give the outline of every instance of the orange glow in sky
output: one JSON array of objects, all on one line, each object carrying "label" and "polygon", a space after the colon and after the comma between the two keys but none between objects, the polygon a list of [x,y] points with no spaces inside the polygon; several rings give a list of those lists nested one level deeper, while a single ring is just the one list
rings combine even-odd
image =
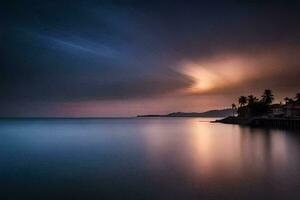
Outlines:
[{"label": "orange glow in sky", "polygon": [[220,58],[216,58],[211,60],[196,62],[185,62],[179,71],[184,74],[190,77],[194,80],[194,84],[189,88],[187,90],[188,93],[194,93],[199,94],[203,93],[208,92],[215,89],[226,87],[239,83],[248,78],[252,76],[250,68],[251,68],[251,61],[250,63],[246,61],[245,62],[246,58],[240,57],[224,57]]}]

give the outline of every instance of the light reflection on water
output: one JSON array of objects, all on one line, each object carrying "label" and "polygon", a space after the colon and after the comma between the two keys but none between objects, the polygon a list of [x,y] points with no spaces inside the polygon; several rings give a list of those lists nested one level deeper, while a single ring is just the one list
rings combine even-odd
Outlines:
[{"label": "light reflection on water", "polygon": [[278,130],[253,129],[232,125],[209,123],[212,119],[194,118],[154,119],[126,119],[26,120],[0,120],[0,184],[3,189],[0,194],[8,199],[20,198],[43,199],[141,199],[265,199],[300,199],[300,141],[299,134]]}]

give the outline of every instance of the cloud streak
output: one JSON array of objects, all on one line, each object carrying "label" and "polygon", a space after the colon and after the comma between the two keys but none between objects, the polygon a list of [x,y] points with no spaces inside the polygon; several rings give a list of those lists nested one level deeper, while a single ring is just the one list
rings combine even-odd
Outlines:
[{"label": "cloud streak", "polygon": [[[1,115],[31,115],[38,114],[64,115],[63,111],[80,115],[81,111],[87,115],[95,107],[99,115],[117,114],[119,110],[123,115],[144,112],[151,111],[159,113],[179,109],[183,111],[194,111],[231,105],[237,95],[252,93],[257,95],[265,88],[272,88],[278,98],[295,93],[299,86],[300,68],[299,64],[300,36],[298,4],[253,4],[241,3],[215,4],[195,2],[188,4],[163,1],[124,3],[107,3],[74,1],[71,5],[65,0],[58,3],[51,1],[37,3],[32,7],[30,3],[6,4],[2,13],[4,22],[0,30],[1,43],[0,48],[0,86],[1,94],[0,103]],[[75,106],[80,107],[80,112],[74,111]],[[29,110],[23,110],[24,104]],[[135,106],[143,104],[148,106]]]}]

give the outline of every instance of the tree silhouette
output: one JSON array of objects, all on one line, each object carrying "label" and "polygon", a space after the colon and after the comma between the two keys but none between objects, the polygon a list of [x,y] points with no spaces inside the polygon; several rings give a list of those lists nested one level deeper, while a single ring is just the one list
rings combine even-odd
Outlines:
[{"label": "tree silhouette", "polygon": [[263,94],[262,97],[262,102],[266,104],[266,105],[270,105],[273,101],[274,100],[274,96],[272,92],[272,90],[268,89],[266,89]]},{"label": "tree silhouette", "polygon": [[284,100],[286,103],[292,103],[293,101],[294,100],[288,97],[285,97]]},{"label": "tree silhouette", "polygon": [[248,105],[252,105],[257,102],[258,102],[258,98],[252,95],[249,95],[248,98]]},{"label": "tree silhouette", "polygon": [[300,104],[300,93],[297,93],[295,98],[295,102],[299,104]]},{"label": "tree silhouette", "polygon": [[240,96],[238,100],[240,106],[243,106],[247,104],[247,97],[245,96]]},{"label": "tree silhouette", "polygon": [[234,117],[235,114],[236,104],[233,103],[232,105],[233,115]]}]

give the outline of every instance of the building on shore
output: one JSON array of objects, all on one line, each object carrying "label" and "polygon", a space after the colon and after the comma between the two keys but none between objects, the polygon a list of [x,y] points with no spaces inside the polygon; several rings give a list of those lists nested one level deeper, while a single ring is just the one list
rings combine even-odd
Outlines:
[{"label": "building on shore", "polygon": [[300,104],[292,102],[291,103],[287,103],[285,106],[285,116],[288,117],[296,117],[296,118],[300,117]]},{"label": "building on shore", "polygon": [[270,115],[273,117],[284,117],[286,116],[286,112],[285,105],[279,104],[272,104],[274,105],[270,105]]},{"label": "building on shore", "polygon": [[278,117],[295,118],[300,118],[300,104],[299,104],[295,102],[290,102],[283,105],[284,104],[276,104],[270,105],[270,115],[268,116],[274,117]]}]

